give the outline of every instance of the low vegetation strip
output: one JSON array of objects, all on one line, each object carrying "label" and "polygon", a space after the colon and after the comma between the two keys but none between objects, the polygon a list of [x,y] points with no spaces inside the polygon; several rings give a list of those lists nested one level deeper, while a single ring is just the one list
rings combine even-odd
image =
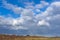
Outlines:
[{"label": "low vegetation strip", "polygon": [[44,37],[32,36],[21,36],[9,35],[0,35],[0,40],[60,40],[60,37]]}]

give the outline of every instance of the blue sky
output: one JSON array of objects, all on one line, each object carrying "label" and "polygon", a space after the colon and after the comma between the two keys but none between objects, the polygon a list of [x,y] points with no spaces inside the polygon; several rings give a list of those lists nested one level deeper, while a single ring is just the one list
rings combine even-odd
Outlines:
[{"label": "blue sky", "polygon": [[59,19],[60,15],[60,1],[58,0],[12,0],[14,1],[10,0],[0,0],[0,34],[10,34],[23,35],[32,35],[41,36],[39,35],[46,36],[60,36],[60,30],[59,32],[60,28],[60,17]]}]

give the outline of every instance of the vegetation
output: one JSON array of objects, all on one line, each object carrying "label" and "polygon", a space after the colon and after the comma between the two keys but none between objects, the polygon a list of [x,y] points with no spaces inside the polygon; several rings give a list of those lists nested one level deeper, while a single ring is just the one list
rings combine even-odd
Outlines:
[{"label": "vegetation", "polygon": [[0,35],[0,40],[60,40],[60,37],[44,37],[32,36],[21,36],[9,35]]}]

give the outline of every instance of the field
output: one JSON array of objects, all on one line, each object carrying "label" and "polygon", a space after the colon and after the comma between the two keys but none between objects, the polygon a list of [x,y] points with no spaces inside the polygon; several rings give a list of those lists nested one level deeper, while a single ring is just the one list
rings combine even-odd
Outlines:
[{"label": "field", "polygon": [[44,37],[32,36],[21,36],[9,35],[0,35],[0,40],[60,40],[60,37]]}]

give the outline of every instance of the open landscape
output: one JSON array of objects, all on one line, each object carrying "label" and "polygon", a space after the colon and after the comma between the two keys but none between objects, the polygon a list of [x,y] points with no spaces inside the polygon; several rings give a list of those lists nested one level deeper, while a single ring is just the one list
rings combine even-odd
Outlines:
[{"label": "open landscape", "polygon": [[60,40],[60,37],[47,37],[35,36],[22,36],[10,35],[0,35],[0,40]]},{"label": "open landscape", "polygon": [[60,40],[60,0],[0,0],[0,40]]}]

